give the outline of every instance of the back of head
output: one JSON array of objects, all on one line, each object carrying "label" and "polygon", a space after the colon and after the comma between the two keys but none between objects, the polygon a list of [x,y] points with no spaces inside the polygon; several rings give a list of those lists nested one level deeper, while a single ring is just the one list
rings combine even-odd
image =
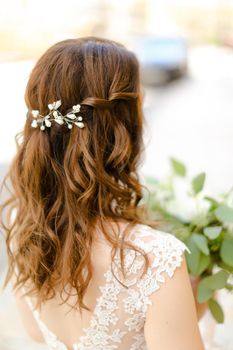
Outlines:
[{"label": "back of head", "polygon": [[[9,172],[13,190],[12,198],[2,207],[8,208],[10,215],[16,209],[15,217],[5,225],[10,264],[8,275],[8,280],[17,266],[18,272],[16,287],[30,281],[40,301],[52,296],[56,287],[70,285],[77,290],[78,302],[82,305],[82,297],[91,277],[91,267],[89,250],[92,240],[91,230],[96,222],[110,220],[116,222],[124,220],[130,223],[143,221],[138,214],[138,204],[142,196],[141,189],[136,172],[142,144],[142,111],[138,60],[133,53],[129,51],[122,45],[112,41],[93,37],[62,41],[49,48],[37,62],[31,74],[26,88],[25,99],[28,109],[28,114],[18,147],[17,153]],[[66,125],[56,123],[42,131],[38,128],[31,128],[33,118],[32,110],[39,110],[41,115],[48,114],[48,104],[58,100],[62,101],[60,111],[64,114],[74,105],[80,104],[85,127],[68,129]],[[113,241],[105,232],[106,238],[110,240],[113,246],[117,247],[117,241]],[[88,274],[85,278],[81,271],[88,266]],[[12,242],[14,247],[12,256]]]}]

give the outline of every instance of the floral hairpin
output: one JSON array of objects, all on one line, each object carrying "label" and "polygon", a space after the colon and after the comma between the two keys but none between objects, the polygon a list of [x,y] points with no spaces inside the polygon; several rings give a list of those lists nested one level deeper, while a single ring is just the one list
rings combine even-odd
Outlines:
[{"label": "floral hairpin", "polygon": [[58,109],[61,105],[62,104],[61,100],[59,100],[47,105],[50,111],[46,116],[42,116],[39,111],[40,110],[32,110],[31,112],[34,119],[33,120],[31,124],[31,127],[35,128],[40,127],[40,129],[44,131],[46,127],[50,128],[52,125],[52,121],[54,121],[60,125],[65,124],[67,125],[69,129],[72,129],[74,123],[78,128],[83,128],[84,126],[83,120],[82,116],[76,116],[76,114],[80,112],[81,106],[80,104],[75,105],[72,107],[72,111],[63,116],[59,110],[58,112]]}]

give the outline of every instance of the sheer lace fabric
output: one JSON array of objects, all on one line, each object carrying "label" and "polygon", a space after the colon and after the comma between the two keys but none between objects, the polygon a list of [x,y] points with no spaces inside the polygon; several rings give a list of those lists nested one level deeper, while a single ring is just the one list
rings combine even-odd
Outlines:
[{"label": "sheer lace fabric", "polygon": [[[144,250],[148,255],[150,261],[150,265],[145,275],[141,276],[144,264],[144,260],[140,253],[127,249],[124,250],[125,258],[125,263],[126,279],[122,280],[120,272],[120,257],[118,251],[115,257],[113,267],[115,275],[129,288],[126,288],[116,279],[111,271],[111,267],[104,273],[105,281],[104,285],[99,286],[101,293],[100,297],[96,300],[96,306],[92,315],[89,328],[83,329],[85,335],[80,337],[78,342],[73,345],[73,350],[147,350],[144,334],[144,327],[148,306],[152,304],[150,297],[155,292],[166,282],[166,278],[172,278],[176,269],[181,265],[183,252],[186,250],[190,252],[185,244],[169,233],[165,233],[161,231],[155,230],[145,225],[136,225],[132,231],[129,239],[138,247]],[[30,298],[26,298],[29,306],[48,346],[48,349],[65,350],[69,350],[67,346],[59,340],[57,336],[49,330],[45,323],[41,320],[39,312],[33,308]]]}]

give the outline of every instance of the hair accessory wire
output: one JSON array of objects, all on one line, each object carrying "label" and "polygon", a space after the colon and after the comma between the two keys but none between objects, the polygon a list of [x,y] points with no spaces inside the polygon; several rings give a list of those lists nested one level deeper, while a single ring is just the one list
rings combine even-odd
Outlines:
[{"label": "hair accessory wire", "polygon": [[47,128],[45,127],[49,128],[52,126],[53,122],[55,122],[60,125],[66,124],[69,129],[72,129],[74,124],[75,125],[79,128],[84,128],[83,117],[80,115],[75,115],[80,112],[81,108],[81,105],[79,104],[73,106],[71,111],[64,115],[62,115],[62,114],[58,109],[62,104],[61,100],[59,100],[52,103],[48,104],[49,112],[46,116],[41,115],[39,110],[32,110],[31,113],[33,117],[33,120],[31,124],[31,127],[35,128],[40,127],[40,130],[44,131]]}]

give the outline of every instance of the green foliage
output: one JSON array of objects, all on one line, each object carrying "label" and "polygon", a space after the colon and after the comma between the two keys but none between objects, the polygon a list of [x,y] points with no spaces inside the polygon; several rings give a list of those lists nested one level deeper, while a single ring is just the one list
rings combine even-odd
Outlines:
[{"label": "green foliage", "polygon": [[198,290],[197,299],[199,303],[202,303],[208,301],[213,296],[214,292],[212,289],[208,288],[208,283],[205,283],[205,280],[203,280],[199,283]]},{"label": "green foliage", "polygon": [[228,265],[228,264],[225,263],[221,261],[219,261],[218,264],[219,267],[226,270],[227,271],[231,274],[233,275],[233,267]]},{"label": "green foliage", "polygon": [[220,251],[220,255],[223,261],[223,262],[231,267],[233,267],[233,238],[225,238],[222,243]]},{"label": "green foliage", "polygon": [[229,274],[224,270],[220,270],[220,271],[210,276],[205,278],[205,279],[207,282],[208,287],[213,290],[216,290],[224,288],[226,286],[227,280],[229,276]]},{"label": "green foliage", "polygon": [[201,303],[207,301],[213,296],[214,291],[226,287],[227,281],[229,274],[224,270],[222,270],[210,276],[209,276],[202,279],[198,286],[198,296],[197,294],[198,302]]},{"label": "green foliage", "polygon": [[222,231],[222,227],[220,226],[214,226],[210,227],[205,227],[203,231],[207,238],[210,238],[208,239],[213,240],[219,237],[219,236]]},{"label": "green foliage", "polygon": [[231,208],[228,206],[224,204],[222,204],[215,210],[215,214],[218,220],[219,219],[221,222],[226,223],[233,223],[233,208]]},{"label": "green foliage", "polygon": [[193,276],[198,276],[200,275],[206,270],[210,263],[210,256],[208,255],[203,254],[202,252],[196,244],[194,237],[191,235],[186,243],[191,252],[191,254],[186,253],[186,259],[189,271],[191,272]]},{"label": "green foliage", "polygon": [[223,311],[221,307],[217,301],[211,298],[208,302],[209,310],[210,308],[211,313],[215,319],[218,323],[224,323],[224,315]]},{"label": "green foliage", "polygon": [[174,172],[176,175],[184,177],[186,174],[186,168],[184,164],[180,161],[172,157],[170,159],[170,163]]},{"label": "green foliage", "polygon": [[[233,195],[233,187],[228,193],[220,195],[217,199],[203,194],[206,175],[203,171],[191,179],[187,177],[187,170],[185,164],[175,158],[171,157],[170,161],[172,172],[165,181],[153,180],[148,181],[149,189],[150,187],[153,191],[147,205],[152,217],[157,217],[163,221],[161,229],[167,232],[171,232],[185,243],[190,250],[191,254],[186,253],[186,259],[189,272],[192,276],[201,278],[198,286],[197,297],[199,303],[207,301],[211,312],[214,318],[219,322],[223,322],[224,318],[223,312],[220,305],[213,299],[216,290],[224,288],[233,292],[233,286],[228,283],[228,277],[233,274],[233,196],[230,199],[231,191]],[[175,181],[179,181],[177,175],[190,183],[188,193],[191,200],[196,202],[197,214],[190,218],[186,219],[182,214],[187,211],[184,203],[183,213],[180,203],[176,206],[176,198]],[[205,206],[200,206],[200,201],[205,201]]]},{"label": "green foliage", "polygon": [[192,183],[192,187],[195,194],[198,194],[201,190],[202,192],[202,190],[204,186],[206,175],[206,174],[202,172],[202,173],[199,174],[193,178]]},{"label": "green foliage", "polygon": [[198,267],[197,273],[199,277],[205,270],[207,270],[207,269],[211,262],[211,259],[209,255],[207,255],[200,253],[200,255]]},{"label": "green foliage", "polygon": [[195,244],[194,240],[192,236],[190,236],[188,240],[185,242],[188,248],[190,249],[191,253],[192,254],[186,254],[186,258],[189,271],[191,272],[193,276],[198,276],[199,265],[200,257],[200,251],[196,244]]},{"label": "green foliage", "polygon": [[211,204],[210,211],[212,211],[216,209],[219,205],[219,202],[215,199],[209,196],[205,196],[204,199],[208,200]]},{"label": "green foliage", "polygon": [[207,238],[203,235],[195,233],[194,232],[192,236],[194,241],[196,245],[199,249],[202,252],[206,255],[209,255],[209,250]]}]

